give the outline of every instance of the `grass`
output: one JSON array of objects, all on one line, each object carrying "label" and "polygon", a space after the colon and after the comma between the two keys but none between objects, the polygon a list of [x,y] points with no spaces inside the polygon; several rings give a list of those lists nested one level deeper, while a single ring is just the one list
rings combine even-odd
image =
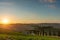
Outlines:
[{"label": "grass", "polygon": [[23,35],[10,35],[4,34],[0,34],[0,40],[10,40],[8,39],[13,40],[60,40],[60,38],[58,37],[52,37],[42,36],[38,36],[26,35],[27,36]]}]

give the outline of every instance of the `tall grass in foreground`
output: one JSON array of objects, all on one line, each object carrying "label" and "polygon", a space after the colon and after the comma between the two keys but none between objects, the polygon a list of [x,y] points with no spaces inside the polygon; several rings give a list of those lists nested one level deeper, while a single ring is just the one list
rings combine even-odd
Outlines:
[{"label": "tall grass in foreground", "polygon": [[27,36],[23,35],[10,35],[4,34],[0,34],[0,40],[60,40],[60,38],[58,37],[52,37],[42,36],[38,36],[26,35]]}]

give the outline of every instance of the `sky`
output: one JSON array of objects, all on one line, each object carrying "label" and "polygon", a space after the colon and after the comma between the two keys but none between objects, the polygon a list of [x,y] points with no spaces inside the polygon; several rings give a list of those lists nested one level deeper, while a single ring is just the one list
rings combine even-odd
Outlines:
[{"label": "sky", "polygon": [[0,0],[0,23],[3,17],[4,18],[8,18],[11,22],[12,23],[60,23],[60,0]]}]

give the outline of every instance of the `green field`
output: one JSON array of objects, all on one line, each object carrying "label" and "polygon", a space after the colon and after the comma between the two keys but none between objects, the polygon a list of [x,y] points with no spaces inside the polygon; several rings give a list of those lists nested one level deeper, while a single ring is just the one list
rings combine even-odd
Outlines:
[{"label": "green field", "polygon": [[52,37],[42,36],[38,36],[34,35],[36,36],[28,35],[10,35],[4,34],[0,34],[0,40],[60,40],[60,38],[58,37]]}]

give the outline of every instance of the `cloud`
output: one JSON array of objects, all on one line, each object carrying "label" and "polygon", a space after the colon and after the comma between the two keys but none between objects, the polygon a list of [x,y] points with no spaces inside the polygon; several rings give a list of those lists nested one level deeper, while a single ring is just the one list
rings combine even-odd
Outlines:
[{"label": "cloud", "polygon": [[57,1],[55,0],[40,0],[40,2],[45,3],[53,3]]},{"label": "cloud", "polygon": [[48,8],[56,8],[56,5],[48,5]]},{"label": "cloud", "polygon": [[39,1],[47,7],[50,8],[57,8],[56,3],[55,5],[56,1],[57,0],[41,0]]},{"label": "cloud", "polygon": [[51,3],[52,3],[56,2],[56,0],[46,0]]},{"label": "cloud", "polygon": [[10,6],[14,4],[13,2],[0,2],[0,6],[2,5],[6,6],[4,5],[9,6]]}]

